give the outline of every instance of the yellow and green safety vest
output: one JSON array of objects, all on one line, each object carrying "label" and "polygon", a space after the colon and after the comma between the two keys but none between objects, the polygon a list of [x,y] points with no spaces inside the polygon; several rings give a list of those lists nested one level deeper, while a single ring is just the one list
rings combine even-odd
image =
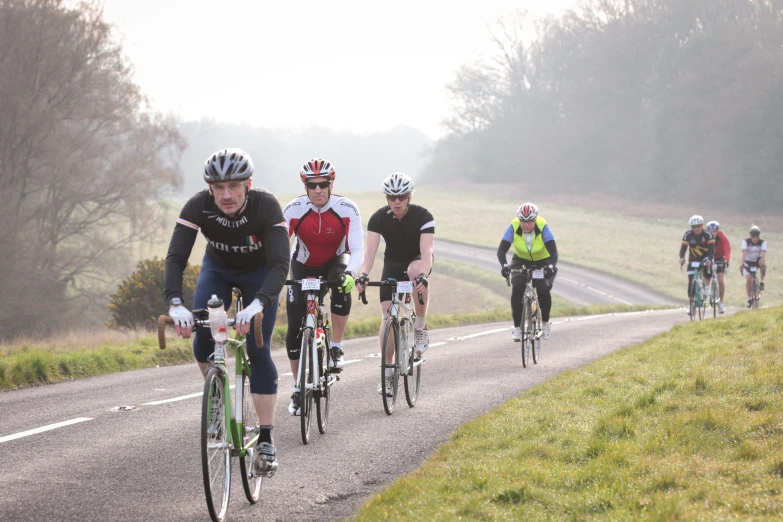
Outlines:
[{"label": "yellow and green safety vest", "polygon": [[524,238],[519,231],[521,225],[518,217],[514,218],[511,223],[514,232],[513,241],[513,246],[516,256],[524,260],[535,261],[543,260],[551,256],[545,245],[542,234],[543,230],[547,223],[541,216],[536,218],[536,226],[534,229],[534,238],[531,249],[529,252]]}]

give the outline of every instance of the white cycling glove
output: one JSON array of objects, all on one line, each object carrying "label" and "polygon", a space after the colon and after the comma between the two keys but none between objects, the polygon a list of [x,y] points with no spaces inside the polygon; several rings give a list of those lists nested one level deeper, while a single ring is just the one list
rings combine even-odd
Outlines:
[{"label": "white cycling glove", "polygon": [[250,323],[252,319],[257,313],[262,312],[264,308],[259,299],[256,298],[249,306],[237,313],[236,318],[236,324],[243,324]]},{"label": "white cycling glove", "polygon": [[194,319],[193,315],[187,308],[182,305],[176,305],[178,306],[171,307],[169,311],[169,315],[174,322],[176,326],[185,327],[192,327],[194,324]]}]

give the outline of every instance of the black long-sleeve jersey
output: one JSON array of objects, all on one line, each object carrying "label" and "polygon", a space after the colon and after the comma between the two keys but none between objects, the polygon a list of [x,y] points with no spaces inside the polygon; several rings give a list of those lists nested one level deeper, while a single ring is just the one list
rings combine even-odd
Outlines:
[{"label": "black long-sleeve jersey", "polygon": [[207,240],[207,253],[232,272],[238,274],[247,273],[265,265],[269,266],[269,273],[256,296],[265,307],[269,307],[273,299],[278,299],[289,268],[289,244],[287,228],[279,202],[271,193],[262,189],[254,189],[249,191],[244,205],[235,217],[231,218],[222,213],[217,206],[212,195],[205,189],[192,197],[185,205],[177,221],[166,257],[164,281],[166,301],[176,297],[182,298],[182,283],[184,271],[199,229]]}]

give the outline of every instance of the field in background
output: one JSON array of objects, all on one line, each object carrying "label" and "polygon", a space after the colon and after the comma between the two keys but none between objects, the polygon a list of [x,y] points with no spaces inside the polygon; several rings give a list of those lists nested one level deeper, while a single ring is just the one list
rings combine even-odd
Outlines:
[{"label": "field in background", "polygon": [[356,520],[637,520],[780,520],[783,515],[783,456],[783,348],[779,341],[783,331],[783,310],[775,308],[706,322],[681,325],[638,346],[626,348],[578,370],[564,372],[458,429],[421,467],[372,498],[357,515]]}]

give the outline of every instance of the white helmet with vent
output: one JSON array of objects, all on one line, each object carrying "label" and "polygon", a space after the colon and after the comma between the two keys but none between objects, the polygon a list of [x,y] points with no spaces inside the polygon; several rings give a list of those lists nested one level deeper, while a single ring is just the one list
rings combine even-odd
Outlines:
[{"label": "white helmet with vent", "polygon": [[386,178],[383,183],[383,192],[389,196],[408,194],[412,192],[414,188],[413,180],[407,175],[401,172],[395,172]]}]

